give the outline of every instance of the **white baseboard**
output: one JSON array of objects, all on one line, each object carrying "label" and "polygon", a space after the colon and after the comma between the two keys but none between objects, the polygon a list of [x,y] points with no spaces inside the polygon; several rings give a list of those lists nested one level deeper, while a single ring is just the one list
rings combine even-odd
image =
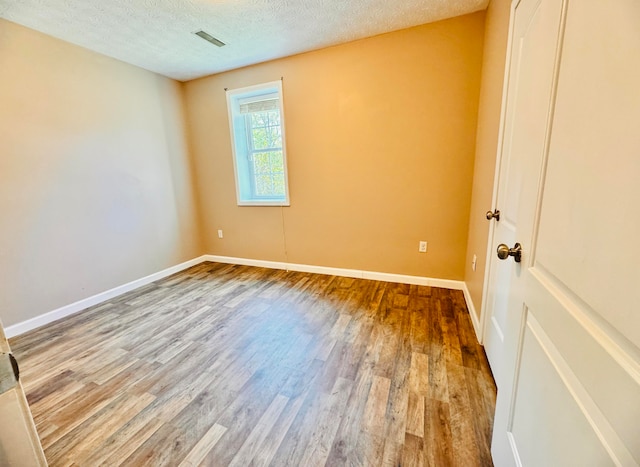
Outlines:
[{"label": "white baseboard", "polygon": [[5,328],[5,334],[8,338],[16,336],[76,313],[90,307],[109,300],[115,297],[155,281],[161,279],[205,261],[205,257],[201,256],[136,280],[97,294],[51,311],[27,320],[9,326]]},{"label": "white baseboard", "polygon": [[465,285],[463,281],[441,279],[418,276],[404,275],[361,270],[339,268],[292,263],[258,260],[243,258],[212,255],[205,255],[206,260],[214,262],[243,265],[312,273],[332,275],[344,277],[358,278],[398,283],[420,285],[452,289],[457,290],[464,290]]},{"label": "white baseboard", "polygon": [[467,306],[471,319],[475,332],[478,341],[481,345],[483,342],[483,335],[481,331],[480,321],[477,315],[475,307],[468,288],[465,282],[463,282],[463,288],[462,288]]}]

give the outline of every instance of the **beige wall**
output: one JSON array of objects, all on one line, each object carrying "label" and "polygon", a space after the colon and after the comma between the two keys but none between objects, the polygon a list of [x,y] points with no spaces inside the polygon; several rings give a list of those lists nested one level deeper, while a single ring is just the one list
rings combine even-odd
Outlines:
[{"label": "beige wall", "polygon": [[202,253],[196,225],[193,187],[186,143],[181,84],[0,19],[0,316],[6,327],[192,258]]},{"label": "beige wall", "polygon": [[[486,18],[482,75],[482,83],[480,97],[472,197],[469,225],[467,254],[465,264],[465,281],[470,292],[476,313],[480,316],[485,272],[489,223],[485,217],[486,211],[494,208],[491,204],[492,198],[501,107],[504,72],[510,11],[510,0],[492,0],[486,12]],[[476,272],[471,269],[473,254],[477,254],[477,263]]]},{"label": "beige wall", "polygon": [[[190,134],[201,200],[203,236],[207,253],[219,255],[463,280],[469,215],[484,30],[484,12],[481,12],[200,79],[185,84]],[[283,76],[291,207],[237,207],[224,87],[234,88],[275,80]],[[419,240],[429,241],[427,254],[418,253]],[[217,239],[216,229],[224,229],[224,239]]]}]

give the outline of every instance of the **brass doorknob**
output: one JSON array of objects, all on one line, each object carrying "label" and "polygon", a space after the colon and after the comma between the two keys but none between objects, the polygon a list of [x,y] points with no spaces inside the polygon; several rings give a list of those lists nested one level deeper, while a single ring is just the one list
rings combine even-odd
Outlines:
[{"label": "brass doorknob", "polygon": [[486,212],[486,216],[487,220],[496,219],[494,220],[499,221],[500,219],[500,211],[496,209],[495,211],[488,211]]},{"label": "brass doorknob", "polygon": [[511,256],[515,259],[513,260],[518,263],[521,262],[522,247],[520,243],[515,243],[514,248],[509,248],[507,245],[503,244],[498,245],[497,250],[497,255],[500,260],[504,260]]}]

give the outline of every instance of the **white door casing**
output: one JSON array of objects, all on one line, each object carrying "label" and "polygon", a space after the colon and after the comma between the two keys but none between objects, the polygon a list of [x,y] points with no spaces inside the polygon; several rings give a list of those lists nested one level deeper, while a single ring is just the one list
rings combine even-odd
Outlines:
[{"label": "white door casing", "polygon": [[[640,2],[633,0],[606,2],[593,0],[524,0],[513,3],[511,32],[511,71],[516,57],[521,61],[544,56],[544,50],[530,56],[523,53],[521,24],[531,21],[549,36],[556,34],[556,46],[540,37],[536,41],[538,48],[553,47],[554,65],[549,69],[534,63],[518,65],[521,74],[515,82],[510,74],[506,92],[517,96],[506,98],[503,138],[501,164],[510,164],[512,158],[533,159],[518,163],[530,170],[522,173],[515,236],[525,247],[521,265],[509,262],[508,282],[493,281],[491,289],[502,288],[507,303],[503,323],[504,338],[492,448],[495,465],[594,465],[640,465],[640,315],[637,302],[640,297],[640,244],[637,240],[640,222]],[[517,121],[522,108],[508,104],[528,98],[540,101],[540,112],[530,115],[547,127],[541,141],[529,130],[507,129],[509,120]],[[544,73],[537,81],[551,80],[551,94],[534,87],[521,88],[528,65],[529,73]],[[509,154],[511,148],[543,148],[541,153]],[[501,166],[498,192],[507,185]],[[500,240],[494,237],[493,250]],[[536,164],[539,172],[530,172]]]},{"label": "white door casing", "polygon": [[[0,394],[0,465],[28,467],[35,466],[46,466],[47,464],[36,430],[21,383],[13,378],[13,372],[0,371],[0,386],[2,390]],[[0,356],[5,362],[5,358],[10,352],[10,348],[5,336],[3,327],[0,321]]]}]

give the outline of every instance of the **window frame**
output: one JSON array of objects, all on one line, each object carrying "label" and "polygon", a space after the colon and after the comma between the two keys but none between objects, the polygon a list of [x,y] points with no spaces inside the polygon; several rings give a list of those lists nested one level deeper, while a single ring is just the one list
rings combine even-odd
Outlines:
[{"label": "window frame", "polygon": [[[286,144],[286,137],[282,85],[283,81],[279,80],[240,88],[226,90],[227,105],[236,190],[237,206],[290,206]],[[251,125],[247,125],[251,114],[240,114],[240,104],[255,97],[266,96],[270,94],[278,94],[278,108],[280,115],[280,132],[282,143],[283,172],[284,180],[284,198],[264,197],[255,195],[255,178],[253,168],[249,168],[251,161],[240,161],[241,157],[249,158],[252,153],[249,142],[253,143],[251,133]],[[246,191],[247,187],[242,185],[241,180],[245,180],[245,185],[247,179],[250,186],[251,194],[247,197],[242,188]],[[237,146],[247,146],[242,149]],[[245,138],[244,144],[241,139]]]}]

